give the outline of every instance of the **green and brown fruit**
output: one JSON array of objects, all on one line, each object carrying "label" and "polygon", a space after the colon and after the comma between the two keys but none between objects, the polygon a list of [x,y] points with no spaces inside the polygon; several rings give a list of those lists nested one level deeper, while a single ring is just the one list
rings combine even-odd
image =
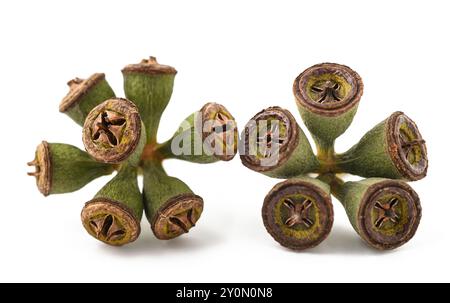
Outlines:
[{"label": "green and brown fruit", "polygon": [[246,167],[269,176],[279,178],[289,178],[316,171],[319,167],[319,163],[312,150],[310,143],[293,116],[288,110],[277,107],[269,107],[256,114],[246,125],[242,135],[240,144],[241,160]]},{"label": "green and brown fruit", "polygon": [[[155,236],[159,239],[171,239],[187,232],[196,224],[203,210],[203,199],[193,193],[183,181],[167,175],[162,166],[162,161],[169,158],[176,158],[199,163],[209,163],[221,160],[228,161],[232,159],[237,151],[238,134],[234,118],[223,105],[215,103],[206,103],[199,112],[190,116],[182,123],[188,127],[181,132],[198,137],[202,141],[210,140],[208,145],[203,145],[200,154],[188,154],[175,155],[171,149],[172,142],[176,136],[180,135],[180,130],[165,144],[158,143],[156,136],[161,117],[171,97],[176,70],[169,66],[159,64],[153,56],[137,64],[127,65],[123,70],[125,93],[128,99],[117,98],[107,82],[104,74],[95,74],[85,80],[77,78],[69,82],[70,91],[60,104],[60,111],[65,113],[83,127],[83,142],[87,153],[69,145],[43,142],[36,151],[36,159],[28,164],[36,166],[36,171],[28,174],[35,176],[39,190],[45,195],[74,191],[88,183],[94,178],[117,171],[116,175],[84,206],[81,215],[83,226],[90,235],[99,240],[110,245],[119,246],[135,241],[140,234],[140,222],[144,209]],[[144,174],[144,194],[140,191],[137,180],[138,173]]]},{"label": "green and brown fruit", "polygon": [[27,164],[30,166],[35,166],[35,172],[29,172],[28,175],[36,177],[36,183],[39,190],[44,196],[52,194],[69,193],[79,189],[98,177],[110,174],[114,171],[113,167],[107,164],[94,161],[86,152],[81,150],[74,146],[60,143],[50,143],[43,141],[36,147],[35,159]]},{"label": "green and brown fruit", "polygon": [[[297,250],[308,248],[319,244],[330,231],[326,229],[312,230],[313,222],[326,222],[325,226],[331,228],[332,214],[325,206],[331,203],[330,190],[342,203],[354,228],[365,242],[371,246],[381,250],[397,248],[410,240],[414,235],[421,219],[421,208],[418,195],[410,186],[401,180],[410,181],[420,180],[427,175],[428,159],[425,142],[416,124],[402,112],[396,112],[373,128],[355,145],[346,152],[339,154],[335,152],[335,140],[347,130],[356,113],[363,90],[363,84],[359,75],[347,66],[333,63],[324,63],[310,67],[300,74],[294,82],[293,90],[299,112],[315,143],[318,154],[314,154],[305,136],[289,112],[278,107],[271,107],[257,114],[246,126],[240,145],[241,160],[246,167],[269,176],[290,179],[276,185],[265,198],[262,215],[264,224],[273,238],[284,246]],[[348,173],[370,178],[355,182],[345,182],[336,176]],[[318,213],[314,207],[316,221],[311,219],[311,209],[315,202],[323,206]],[[310,173],[318,173],[317,181],[308,180]],[[314,199],[311,190],[316,192]]]},{"label": "green and brown fruit", "polygon": [[67,83],[69,87],[70,91],[62,100],[59,107],[60,112],[67,114],[71,118],[79,125],[83,126],[86,117],[93,108],[104,101],[115,97],[115,94],[105,78],[105,74],[101,73],[96,73],[87,78],[88,79],[74,78]]},{"label": "green and brown fruit", "polygon": [[293,90],[297,106],[304,122],[317,144],[323,149],[327,149],[334,145],[335,139],[345,132],[351,123],[356,112],[363,92],[364,86],[361,77],[354,71],[347,66],[334,63],[323,63],[312,66],[301,73],[295,80],[293,86]]}]

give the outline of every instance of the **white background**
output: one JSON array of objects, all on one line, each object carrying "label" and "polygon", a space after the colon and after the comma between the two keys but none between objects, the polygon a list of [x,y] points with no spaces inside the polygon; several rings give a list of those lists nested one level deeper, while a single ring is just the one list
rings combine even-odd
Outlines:
[{"label": "white background", "polygon": [[[450,47],[449,43],[450,7],[447,1],[267,1],[127,1],[120,4],[113,1],[41,1],[0,1],[0,50],[1,122],[2,128],[0,190],[0,281],[156,281],[160,282],[245,281],[313,282],[322,281],[449,281],[450,263],[449,223],[450,208],[448,178],[449,124]],[[121,68],[150,55],[157,56],[160,63],[173,65],[178,70],[173,97],[164,115],[159,136],[162,141],[169,137],[183,118],[209,101],[221,102],[233,113],[241,128],[255,113],[268,106],[279,105],[292,111],[304,130],[292,94],[292,82],[300,72],[311,65],[329,61],[348,65],[362,76],[366,88],[352,127],[338,141],[337,151],[346,150],[374,125],[396,110],[402,110],[416,121],[427,142],[430,164],[428,178],[412,184],[422,199],[423,219],[415,237],[400,249],[387,252],[374,251],[361,242],[351,227],[341,206],[335,202],[335,223],[331,235],[319,247],[298,253],[282,248],[266,232],[260,215],[262,202],[267,193],[277,181],[243,168],[238,157],[231,162],[201,165],[172,160],[165,164],[168,172],[186,181],[205,201],[205,209],[199,224],[186,236],[167,242],[154,239],[147,222],[143,220],[141,237],[133,244],[119,248],[107,246],[89,237],[82,227],[79,216],[82,207],[109,178],[101,178],[75,193],[44,198],[37,190],[33,178],[26,176],[26,162],[32,160],[36,145],[42,140],[70,143],[82,148],[81,128],[58,111],[59,102],[67,92],[66,82],[76,76],[85,77],[95,72],[104,72],[118,95],[123,95]]]}]

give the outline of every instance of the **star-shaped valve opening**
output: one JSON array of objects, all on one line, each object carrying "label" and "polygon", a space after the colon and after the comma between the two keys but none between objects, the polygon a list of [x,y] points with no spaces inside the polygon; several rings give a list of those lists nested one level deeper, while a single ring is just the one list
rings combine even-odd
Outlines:
[{"label": "star-shaped valve opening", "polygon": [[188,233],[190,229],[190,228],[195,227],[195,224],[196,218],[193,217],[193,209],[191,208],[186,211],[182,213],[175,215],[170,216],[168,220],[170,226],[172,231],[175,231],[180,230],[184,233]]},{"label": "star-shaped valve opening", "polygon": [[112,214],[108,214],[103,216],[91,219],[89,222],[90,227],[98,239],[108,242],[118,240],[122,238],[125,234],[125,230],[115,216],[111,215]]},{"label": "star-shaped valve opening", "polygon": [[275,152],[279,152],[279,148],[287,139],[284,135],[280,134],[280,124],[281,122],[277,120],[269,121],[269,127],[259,127],[259,131],[256,140],[260,153],[263,158],[267,158],[271,156]]},{"label": "star-shaped valve opening", "polygon": [[225,114],[221,112],[218,112],[215,117],[213,124],[212,130],[214,134],[214,139],[211,145],[214,147],[216,141],[221,143],[223,147],[223,152],[225,152],[227,147],[233,144],[234,138],[235,127],[235,123],[233,119],[231,119]]},{"label": "star-shaped valve opening", "polygon": [[293,227],[297,225],[302,225],[307,228],[309,228],[315,223],[310,217],[309,211],[313,203],[310,199],[303,199],[299,202],[295,202],[291,199],[288,198],[283,201],[283,206],[287,208],[288,212],[288,217],[285,221],[284,224],[289,227]]},{"label": "star-shaped valve opening", "polygon": [[424,140],[420,138],[413,138],[409,135],[408,135],[406,131],[400,129],[399,136],[401,147],[401,148],[405,157],[410,164],[413,165],[417,163],[423,158],[420,157],[422,157],[420,152],[416,152],[416,149],[421,149],[422,144],[425,144],[425,140]]},{"label": "star-shaped valve opening", "polygon": [[341,85],[337,82],[330,80],[326,80],[328,81],[321,82],[316,84],[311,87],[311,90],[315,93],[317,97],[315,101],[322,104],[328,103],[332,103],[342,101],[342,97],[340,95],[340,91]]},{"label": "star-shaped valve opening", "polygon": [[391,222],[395,224],[397,224],[398,223],[400,218],[396,211],[396,207],[397,207],[399,203],[399,199],[394,197],[390,199],[389,200],[389,201],[384,203],[377,201],[374,206],[378,211],[378,216],[374,223],[375,227],[380,228],[387,222]]},{"label": "star-shaped valve opening", "polygon": [[126,120],[123,115],[113,111],[106,110],[97,116],[93,124],[92,138],[96,144],[102,144],[110,147],[114,147],[120,144],[126,124]]}]

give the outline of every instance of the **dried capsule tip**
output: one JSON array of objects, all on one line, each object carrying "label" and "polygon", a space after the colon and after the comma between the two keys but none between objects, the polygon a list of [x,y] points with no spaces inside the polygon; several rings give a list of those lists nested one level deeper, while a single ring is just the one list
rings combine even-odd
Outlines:
[{"label": "dried capsule tip", "polygon": [[67,82],[67,84],[71,90],[75,89],[77,87],[84,81],[86,80],[77,77]]},{"label": "dried capsule tip", "polygon": [[160,209],[153,220],[151,227],[156,237],[163,240],[175,238],[185,233],[188,233],[191,228],[195,226],[196,223],[199,219],[203,210],[203,200],[201,197],[191,194],[183,194],[174,197],[167,201]]},{"label": "dried capsule tip", "polygon": [[116,98],[105,101],[93,109],[86,118],[83,130],[83,142],[88,153],[97,160],[106,163],[118,163],[128,158],[135,150],[139,142],[141,134],[141,122],[137,107],[131,102],[125,99]]},{"label": "dried capsule tip", "polygon": [[83,225],[89,234],[95,238],[105,243],[118,246],[132,242],[137,239],[140,232],[140,226],[139,222],[133,213],[131,209],[119,202],[104,198],[96,198],[86,203],[86,204],[82,211],[81,216]]},{"label": "dried capsule tip", "polygon": [[80,102],[85,94],[101,81],[105,79],[105,74],[101,73],[96,73],[87,78],[88,79],[75,78],[67,82],[70,89],[69,93],[63,98],[59,106],[60,112],[65,112]]},{"label": "dried capsule tip", "polygon": [[156,57],[152,56],[150,56],[149,59],[143,59],[141,62],[141,63],[146,64],[158,64]]},{"label": "dried capsule tip", "polygon": [[231,114],[224,106],[217,103],[207,103],[201,108],[197,127],[202,131],[203,145],[214,155],[221,160],[226,161],[232,160],[237,152],[238,136],[237,126],[233,116]]},{"label": "dried capsule tip", "polygon": [[126,66],[121,70],[125,74],[135,73],[142,74],[156,75],[161,74],[175,74],[178,72],[172,67],[167,65],[163,65],[158,63],[155,57],[151,56],[147,59],[143,59],[137,64],[131,64]]},{"label": "dried capsule tip", "polygon": [[38,176],[40,173],[40,168],[39,164],[36,159],[32,161],[27,163],[28,166],[35,166],[35,171],[33,172],[28,172],[27,174],[30,176]]},{"label": "dried capsule tip", "polygon": [[35,166],[35,171],[26,173],[30,176],[36,177],[36,183],[38,188],[41,193],[45,196],[49,195],[50,193],[52,182],[52,166],[50,148],[49,144],[45,141],[41,141],[43,142],[37,146],[35,154],[35,159],[27,163],[28,166]]},{"label": "dried capsule tip", "polygon": [[264,225],[271,236],[282,245],[295,250],[300,250],[312,247],[317,245],[327,237],[331,229],[333,222],[333,209],[330,196],[317,186],[309,182],[298,179],[291,179],[278,184],[269,192],[264,201],[262,212]]},{"label": "dried capsule tip", "polygon": [[294,118],[290,112],[284,109],[277,107],[271,107],[262,111],[256,115],[247,123],[242,137],[241,148],[241,161],[247,167],[253,170],[261,172],[272,170],[280,166],[288,159],[299,143],[298,134],[299,128]]}]

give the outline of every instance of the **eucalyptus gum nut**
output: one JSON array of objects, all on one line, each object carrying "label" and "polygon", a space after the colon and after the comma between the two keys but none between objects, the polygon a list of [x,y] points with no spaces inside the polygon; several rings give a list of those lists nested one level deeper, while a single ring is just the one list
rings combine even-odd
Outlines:
[{"label": "eucalyptus gum nut", "polygon": [[83,130],[83,142],[87,152],[95,159],[100,162],[117,164],[131,159],[137,165],[140,159],[145,143],[145,129],[141,120],[137,107],[130,101],[126,99],[116,98],[104,101],[93,109],[86,118]]},{"label": "eucalyptus gum nut", "polygon": [[93,199],[86,203],[81,213],[81,219],[84,227],[89,234],[95,238],[105,243],[117,246],[126,244],[135,241],[140,233],[140,222],[143,212],[143,204],[142,195],[139,189],[137,178],[137,167],[132,165],[124,164],[120,169],[115,177],[100,190]]},{"label": "eucalyptus gum nut", "polygon": [[66,193],[75,191],[81,188],[93,180],[101,176],[111,174],[115,169],[111,166],[106,164],[93,161],[89,155],[85,152],[72,145],[57,143],[50,143],[43,141],[37,147],[34,160],[28,163],[29,166],[35,166],[35,172],[27,173],[31,176],[35,176],[37,186],[40,192],[45,196],[52,194]]},{"label": "eucalyptus gum nut", "polygon": [[150,161],[145,161],[143,170],[144,174],[144,197],[145,213],[154,234],[158,239],[165,240],[174,238],[188,232],[193,227],[199,219],[203,210],[203,199],[193,193],[191,189],[183,182],[176,178],[168,176],[164,171],[160,163],[154,163]]},{"label": "eucalyptus gum nut", "polygon": [[138,108],[146,128],[148,142],[152,143],[156,142],[156,137],[159,124],[162,114],[170,100],[172,94],[175,76],[177,72],[173,67],[159,64],[154,57],[140,61],[142,63],[128,65],[122,69],[124,80],[124,88],[126,97],[134,102]]},{"label": "eucalyptus gum nut", "polygon": [[240,157],[243,165],[253,170],[275,178],[288,178],[316,171],[319,167],[319,163],[313,152],[310,144],[306,136],[296,122],[294,117],[288,110],[277,107],[270,107],[255,115],[247,124],[241,137],[240,148]]},{"label": "eucalyptus gum nut", "polygon": [[417,194],[407,183],[397,180],[378,178],[370,178],[357,182],[347,182],[340,187],[337,195],[344,206],[350,221],[353,227],[365,242],[376,249],[384,250],[397,248],[410,240],[414,235],[420,222],[421,216],[421,207],[419,198]]},{"label": "eucalyptus gum nut", "polygon": [[206,103],[200,110],[189,115],[182,123],[171,139],[159,146],[157,150],[164,158],[174,158],[197,163],[211,163],[219,161],[231,161],[237,152],[238,138],[237,126],[233,116],[224,106],[217,103]]},{"label": "eucalyptus gum nut", "polygon": [[115,97],[115,94],[105,78],[105,74],[101,73],[95,73],[86,79],[74,78],[67,83],[70,89],[69,93],[61,101],[59,108],[60,112],[67,114],[71,118],[79,125],[83,126],[86,117],[93,108],[104,101]]},{"label": "eucalyptus gum nut", "polygon": [[346,66],[333,63],[322,63],[311,67],[302,72],[294,81],[293,90],[297,105],[302,118],[305,124],[315,139],[317,144],[326,148],[332,147],[335,139],[345,132],[353,120],[353,118],[356,113],[359,101],[363,93],[363,81],[357,73]]},{"label": "eucalyptus gum nut", "polygon": [[302,250],[316,246],[322,242],[330,233],[334,219],[333,207],[331,202],[330,189],[327,184],[315,179],[304,176],[287,180],[275,185],[265,198],[262,209],[262,216],[264,224],[267,230],[272,237],[283,246],[287,247],[294,250]]},{"label": "eucalyptus gum nut", "polygon": [[337,166],[343,171],[365,177],[382,177],[396,179],[410,180],[410,181],[422,179],[426,176],[428,165],[427,151],[425,143],[414,121],[400,111],[395,112],[364,135],[360,141],[346,152],[337,156]]}]

